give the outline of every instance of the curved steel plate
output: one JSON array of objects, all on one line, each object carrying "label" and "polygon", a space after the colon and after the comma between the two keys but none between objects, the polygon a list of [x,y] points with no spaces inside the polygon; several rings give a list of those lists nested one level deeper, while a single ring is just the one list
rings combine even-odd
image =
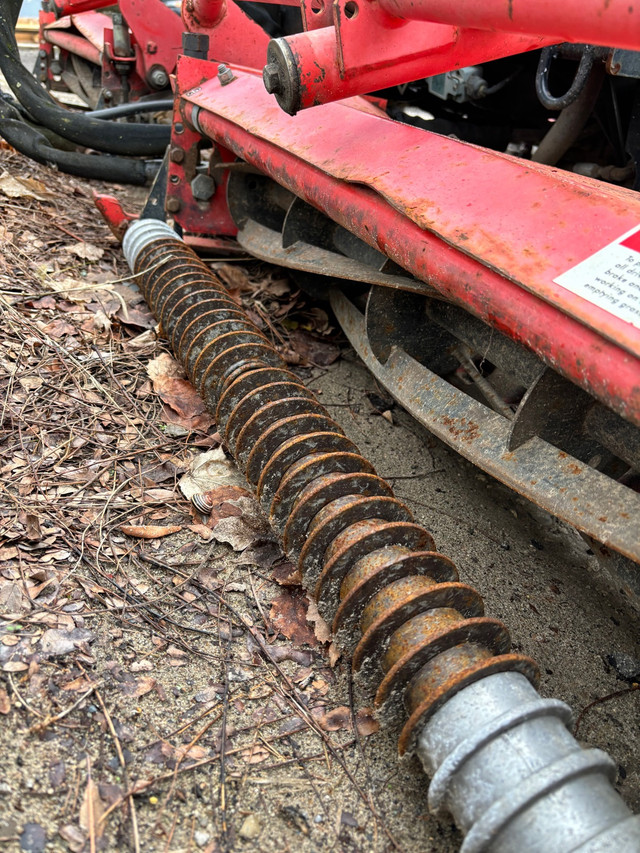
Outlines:
[{"label": "curved steel plate", "polygon": [[[399,349],[393,348],[387,362],[383,364],[373,355],[366,334],[364,317],[341,292],[333,290],[331,296],[331,305],[347,337],[372,374],[407,411],[430,431],[470,461],[544,509],[634,561],[640,562],[640,495],[537,437],[532,438],[514,450],[508,450],[510,422],[455,388]],[[640,596],[640,571],[627,587],[631,596]]]}]

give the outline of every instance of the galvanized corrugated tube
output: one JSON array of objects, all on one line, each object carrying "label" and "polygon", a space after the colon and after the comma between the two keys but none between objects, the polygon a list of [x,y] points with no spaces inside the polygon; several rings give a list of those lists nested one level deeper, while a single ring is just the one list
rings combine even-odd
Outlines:
[{"label": "galvanized corrugated tube", "polygon": [[408,716],[399,738],[399,752],[417,752],[430,776],[429,803],[433,811],[449,811],[466,836],[462,849],[466,853],[556,852],[640,851],[640,818],[633,816],[614,789],[615,763],[600,749],[583,750],[565,727],[571,712],[562,702],[541,698],[536,690],[537,666],[527,657],[509,652],[510,634],[499,621],[484,616],[482,599],[471,587],[459,582],[454,563],[436,551],[431,535],[420,525],[316,399],[288,369],[272,345],[228,295],[223,285],[166,224],[144,219],[131,225],[124,239],[124,252],[144,295],[186,371],[217,420],[218,428],[291,559],[299,565],[306,588],[315,596],[319,608],[353,658],[353,667],[370,679],[378,663],[384,672],[374,699],[384,719],[390,719],[403,703]]}]

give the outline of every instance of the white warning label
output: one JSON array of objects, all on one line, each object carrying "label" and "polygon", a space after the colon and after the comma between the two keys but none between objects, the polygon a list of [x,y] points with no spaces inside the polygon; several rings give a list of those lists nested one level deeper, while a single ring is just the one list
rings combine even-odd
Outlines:
[{"label": "white warning label", "polygon": [[557,284],[640,329],[640,227],[637,227],[554,279]]}]

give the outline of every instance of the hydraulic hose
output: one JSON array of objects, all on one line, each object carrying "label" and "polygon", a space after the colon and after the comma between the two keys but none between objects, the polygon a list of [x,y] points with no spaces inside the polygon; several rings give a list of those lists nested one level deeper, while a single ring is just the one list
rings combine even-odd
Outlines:
[{"label": "hydraulic hose", "polygon": [[140,185],[146,184],[148,176],[148,168],[144,161],[114,156],[94,156],[71,151],[64,151],[52,146],[48,139],[35,128],[21,120],[16,110],[0,97],[0,135],[19,152],[44,165],[52,165],[65,173],[80,177]]},{"label": "hydraulic hose", "polygon": [[157,112],[173,110],[173,100],[168,98],[145,101],[140,100],[122,104],[112,107],[97,110],[93,110],[83,115],[101,119],[112,119],[149,112]]},{"label": "hydraulic hose", "polygon": [[48,94],[22,65],[14,33],[14,19],[17,3],[0,4],[0,69],[20,102],[36,124],[40,124],[74,143],[108,153],[135,156],[162,155],[170,139],[170,130],[169,126],[112,123],[71,112],[58,106]]},{"label": "hydraulic hose", "polygon": [[531,159],[536,162],[552,166],[556,165],[578,138],[593,111],[601,89],[604,77],[604,66],[599,63],[592,66],[588,77],[576,99],[564,108],[543,139]]}]

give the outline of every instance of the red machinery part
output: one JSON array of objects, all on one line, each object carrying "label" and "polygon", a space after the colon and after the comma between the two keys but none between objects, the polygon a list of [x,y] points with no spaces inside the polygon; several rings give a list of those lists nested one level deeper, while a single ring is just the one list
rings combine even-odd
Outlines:
[{"label": "red machinery part", "polygon": [[[554,278],[640,223],[640,202],[633,193],[608,187],[574,176],[559,176],[553,170],[395,123],[344,104],[328,105],[293,119],[281,112],[265,93],[259,79],[238,70],[233,84],[222,87],[215,78],[189,89],[189,80],[202,79],[203,64],[181,57],[177,81],[185,80],[181,107],[188,124],[262,171],[458,304],[538,354],[549,365],[631,421],[640,425],[640,330],[553,283]],[[424,169],[424,163],[438,163],[438,170]],[[366,154],[360,140],[370,140]]]},{"label": "red machinery part", "polygon": [[564,0],[560,4],[554,0],[537,0],[533,2],[504,2],[500,0],[456,0],[455,4],[447,0],[379,0],[380,8],[399,18],[434,22],[460,27],[508,33],[544,33],[558,42],[584,43],[633,49],[637,49],[640,38],[640,26],[637,7],[625,0]]}]

